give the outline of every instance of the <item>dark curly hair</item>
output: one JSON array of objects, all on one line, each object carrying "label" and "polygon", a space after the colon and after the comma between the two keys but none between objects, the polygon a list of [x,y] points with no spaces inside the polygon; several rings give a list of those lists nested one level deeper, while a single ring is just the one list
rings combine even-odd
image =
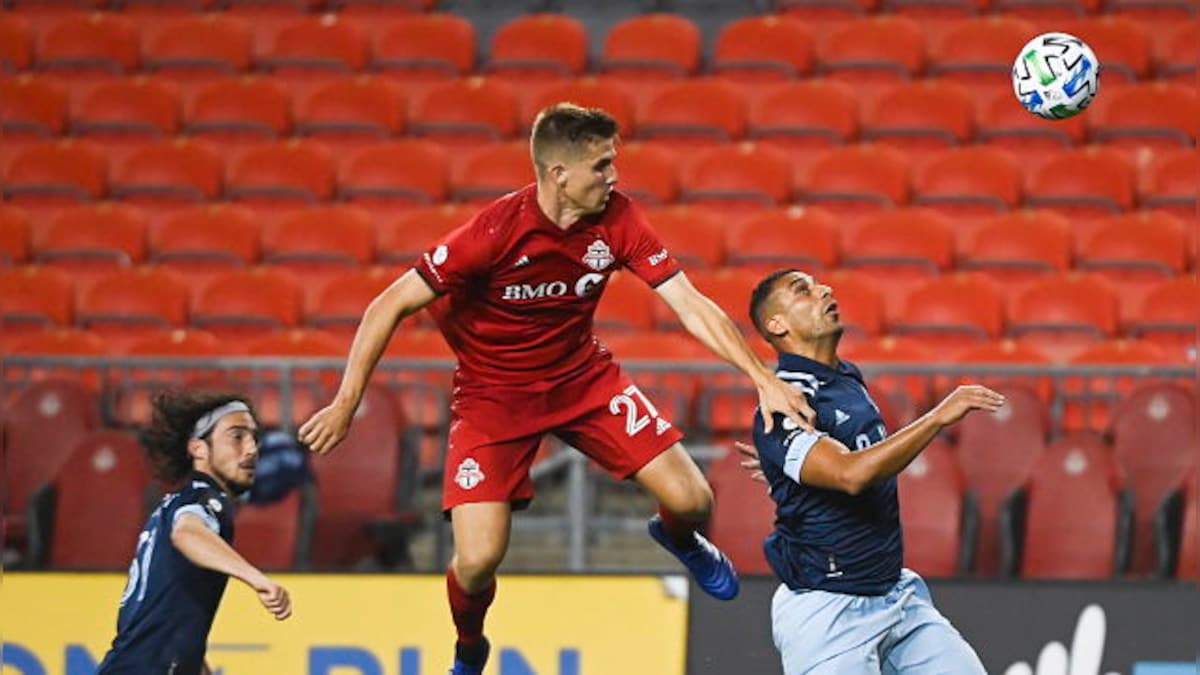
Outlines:
[{"label": "dark curly hair", "polygon": [[193,392],[178,390],[167,390],[156,394],[152,401],[153,410],[151,423],[139,431],[138,439],[144,448],[157,478],[167,485],[178,484],[192,472],[192,460],[187,450],[187,444],[197,421],[207,412],[232,401],[242,401],[250,407],[252,416],[256,416],[252,405],[245,395],[226,392]]}]

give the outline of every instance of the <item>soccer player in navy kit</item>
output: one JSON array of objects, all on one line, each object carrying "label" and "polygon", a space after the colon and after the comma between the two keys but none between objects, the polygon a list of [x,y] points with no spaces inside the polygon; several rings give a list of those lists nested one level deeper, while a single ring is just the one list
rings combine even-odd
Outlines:
[{"label": "soccer player in navy kit", "polygon": [[782,270],[765,277],[752,292],[749,312],[759,332],[779,353],[777,375],[803,391],[816,412],[815,433],[777,417],[774,429],[765,429],[761,411],[755,415],[753,448],[739,443],[739,448],[749,459],[741,464],[769,485],[776,508],[776,527],[764,544],[764,553],[781,583],[772,602],[773,633],[786,675],[926,674],[969,675],[986,673],[973,649],[935,608],[924,581],[904,567],[896,477],[940,432],[973,410],[996,411],[1004,404],[1003,396],[982,386],[960,386],[931,411],[889,437],[857,367],[838,358],[836,349],[844,328],[831,289],[798,270]]},{"label": "soccer player in navy kit", "polygon": [[121,596],[116,638],[97,671],[98,675],[208,675],[205,657],[207,637],[229,576],[236,577],[254,589],[264,607],[280,621],[291,616],[289,593],[253,566],[232,548],[234,499],[253,485],[257,455],[257,425],[250,404],[233,395],[176,392],[159,394],[154,401],[152,423],[138,435],[160,479],[181,488],[164,496],[139,535],[125,590]]}]

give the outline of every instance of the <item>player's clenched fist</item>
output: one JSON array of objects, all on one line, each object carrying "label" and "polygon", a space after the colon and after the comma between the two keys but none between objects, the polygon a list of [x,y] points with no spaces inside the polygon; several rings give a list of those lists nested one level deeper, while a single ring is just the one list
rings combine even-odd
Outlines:
[{"label": "player's clenched fist", "polygon": [[274,615],[277,620],[284,620],[290,617],[292,612],[290,597],[286,589],[278,584],[268,579],[264,579],[255,589],[263,606]]},{"label": "player's clenched fist", "polygon": [[948,426],[956,423],[972,410],[984,410],[990,412],[996,412],[1005,404],[1006,400],[1002,394],[981,385],[962,385],[957,388],[935,407],[932,413],[941,425]]},{"label": "player's clenched fist", "polygon": [[317,412],[301,426],[298,432],[298,439],[311,450],[320,454],[324,454],[330,451],[346,437],[354,412],[350,407],[335,402]]}]

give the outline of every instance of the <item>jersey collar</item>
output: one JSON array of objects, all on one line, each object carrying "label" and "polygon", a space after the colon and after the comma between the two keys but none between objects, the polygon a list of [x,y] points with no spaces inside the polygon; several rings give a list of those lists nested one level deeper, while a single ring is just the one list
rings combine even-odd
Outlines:
[{"label": "jersey collar", "polygon": [[846,363],[839,360],[839,364],[836,370],[818,361],[796,354],[784,352],[779,352],[777,371],[794,371],[811,373],[821,379],[832,379],[842,375],[850,375],[851,373]]}]

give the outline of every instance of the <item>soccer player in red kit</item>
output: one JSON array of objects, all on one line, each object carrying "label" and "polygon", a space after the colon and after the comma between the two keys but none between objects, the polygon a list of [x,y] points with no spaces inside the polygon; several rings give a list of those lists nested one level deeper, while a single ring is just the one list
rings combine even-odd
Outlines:
[{"label": "soccer player in red kit", "polygon": [[652,537],[683,562],[702,589],[720,599],[732,599],[739,586],[730,560],[696,531],[709,518],[713,497],[705,478],[679,442],[682,436],[625,374],[592,331],[594,310],[611,272],[624,267],[652,286],[679,316],[684,327],[710,349],[748,375],[756,385],[765,419],[779,411],[808,429],[812,412],[798,390],[781,382],[750,349],[728,316],[694,288],[630,199],[615,189],[618,125],[605,111],[561,103],[540,112],[530,135],[537,182],[498,199],[432,247],[367,308],[352,345],[342,383],[332,403],[303,424],[298,435],[314,452],[326,453],[345,437],[370,375],[397,323],[428,304],[457,359],[442,504],[452,521],[455,551],[447,573],[448,596],[458,632],[453,674],[481,673],[489,652],[482,621],[496,591],[495,573],[508,547],[512,510],[526,506],[534,495],[529,470],[542,437],[549,432],[582,451],[617,478],[635,480],[661,504],[648,526]]}]

